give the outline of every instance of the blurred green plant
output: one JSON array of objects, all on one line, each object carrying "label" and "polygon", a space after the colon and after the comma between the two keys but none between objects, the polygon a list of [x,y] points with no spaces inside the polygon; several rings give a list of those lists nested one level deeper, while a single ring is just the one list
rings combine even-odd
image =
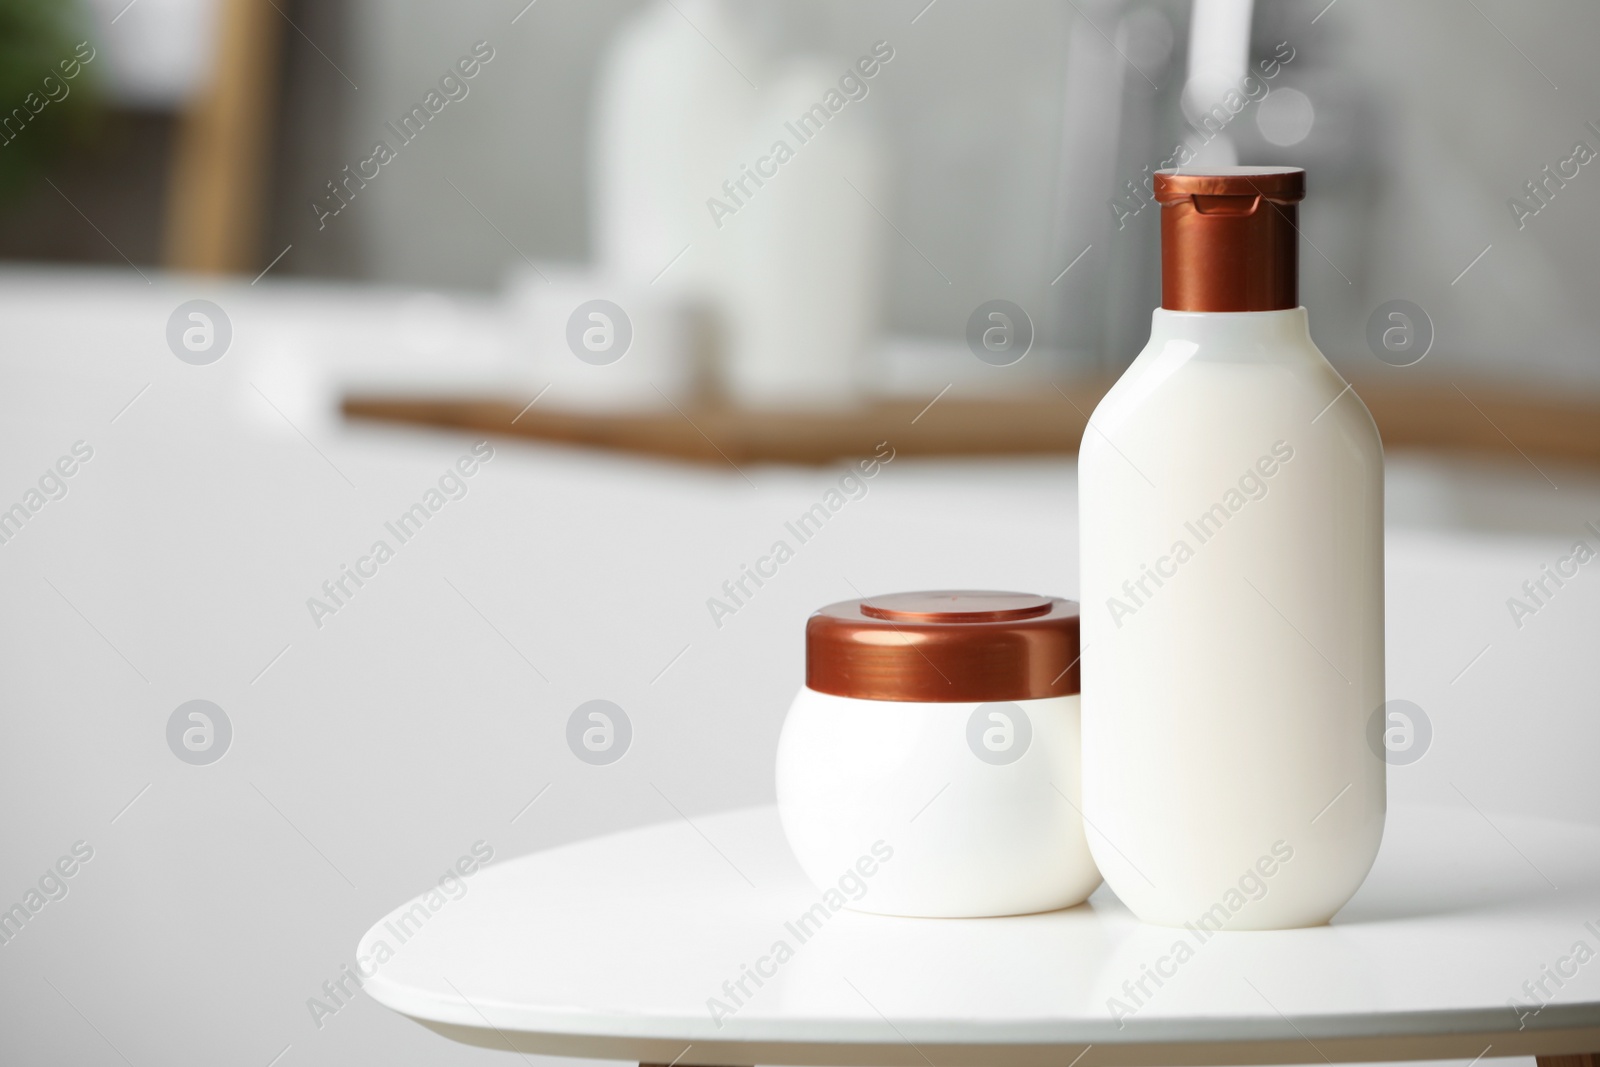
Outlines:
[{"label": "blurred green plant", "polygon": [[79,3],[68,0],[0,0],[0,201],[10,200],[72,142],[87,137],[97,112],[93,45],[85,43],[87,19]]}]

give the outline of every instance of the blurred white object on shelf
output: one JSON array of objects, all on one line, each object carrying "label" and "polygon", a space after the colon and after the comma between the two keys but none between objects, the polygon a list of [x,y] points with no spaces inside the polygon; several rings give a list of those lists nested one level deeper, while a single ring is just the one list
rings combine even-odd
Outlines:
[{"label": "blurred white object on shelf", "polygon": [[[876,214],[885,197],[883,152],[865,116],[849,108],[833,118],[822,101],[830,92],[837,97],[839,72],[851,70],[848,61],[827,62],[815,58],[794,62],[768,78],[752,139],[738,156],[766,175],[762,185],[740,184],[748,194],[734,216],[724,218],[723,237],[729,248],[726,288],[730,307],[723,384],[733,399],[748,407],[833,405],[860,394],[866,354],[875,340],[882,301],[885,223]],[[790,159],[776,150],[779,143],[793,147]]]},{"label": "blurred white object on shelf", "polygon": [[217,42],[221,3],[215,0],[89,0],[88,11],[93,43],[105,53],[104,84],[111,99],[122,106],[158,110],[176,109],[198,93],[210,78]]},{"label": "blurred white object on shelf", "polygon": [[751,64],[736,25],[727,18],[723,0],[657,0],[623,27],[601,61],[596,87],[591,156],[592,215],[595,255],[601,270],[620,281],[645,285],[682,297],[707,298],[715,288],[720,245],[703,204],[722,182],[734,142],[748,125],[754,88],[742,81],[733,59],[720,58],[707,41]]},{"label": "blurred white object on shelf", "polygon": [[[1205,115],[1239,85],[1249,72],[1249,48],[1254,0],[1195,0],[1191,20],[1188,54],[1188,77],[1182,92],[1181,105],[1190,123],[1199,123]],[[1238,152],[1233,135],[1220,132],[1214,138],[1204,139],[1194,146],[1197,152],[1196,166],[1230,166],[1238,163]]]},{"label": "blurred white object on shelf", "polygon": [[536,267],[516,267],[508,279],[506,297],[517,362],[551,386],[551,404],[600,410],[665,407],[688,398],[695,388],[697,344],[695,304],[685,299],[653,289],[648,283],[626,280],[578,266],[546,263]]},{"label": "blurred white object on shelf", "polygon": [[[872,206],[883,201],[884,153],[861,112],[871,76],[847,60],[766,63],[729,0],[658,0],[623,28],[600,65],[591,156],[596,272],[634,322],[635,366],[602,374],[574,359],[555,363],[574,400],[631,404],[693,385],[697,341],[714,349],[722,390],[746,407],[836,404],[859,393],[864,358],[875,337],[883,284],[883,223]],[[539,337],[540,352],[561,353],[551,342],[555,304],[577,305],[598,282],[569,274],[556,282],[554,305],[534,287],[518,287]],[[875,74],[885,54],[861,59]]]}]

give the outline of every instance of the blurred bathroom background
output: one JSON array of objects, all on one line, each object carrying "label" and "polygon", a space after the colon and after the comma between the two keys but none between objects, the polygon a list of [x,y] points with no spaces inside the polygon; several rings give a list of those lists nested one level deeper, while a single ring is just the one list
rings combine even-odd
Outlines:
[{"label": "blurred bathroom background", "polygon": [[[1600,582],[1578,577],[1529,618],[1508,607],[1600,524],[1600,64],[1600,4],[1585,0],[82,0],[0,0],[0,506],[0,585],[0,664],[7,709],[0,773],[0,907],[10,906],[72,841],[96,847],[92,869],[0,953],[0,1063],[472,1064],[507,1057],[448,1044],[361,997],[331,1022],[307,1008],[373,922],[482,837],[504,858],[644,823],[770,802],[778,724],[803,675],[802,621],[821,604],[898,588],[1014,588],[1077,597],[1075,445],[1096,395],[1142,346],[1158,299],[1158,209],[1148,203],[1149,172],[1170,162],[1295,164],[1310,171],[1300,222],[1301,293],[1317,340],[1373,410],[1386,441],[1388,693],[1432,715],[1438,741],[1425,760],[1390,770],[1393,804],[1472,802],[1495,816],[1598,821]],[[321,587],[480,437],[496,446],[493,468],[332,621],[307,608]],[[894,466],[731,621],[707,611],[710,599],[839,477],[838,460],[888,438]],[[353,394],[498,400],[445,431],[343,417],[342,399]],[[572,709],[599,697],[625,705],[637,728],[626,760],[596,768],[566,748]],[[217,764],[192,766],[163,732],[178,706],[201,697],[227,710],[236,740]],[[79,442],[96,457],[66,487],[52,474]],[[1485,862],[1520,865],[1505,839],[1485,824]]]},{"label": "blurred bathroom background", "polygon": [[[830,399],[830,375],[848,374],[847,391],[925,393],[952,381],[1004,392],[1048,378],[1115,373],[1140,347],[1158,294],[1157,208],[1146,205],[1149,170],[1177,160],[1305,165],[1312,193],[1302,209],[1302,294],[1318,341],[1342,367],[1376,368],[1365,337],[1370,314],[1390,300],[1410,300],[1430,317],[1435,365],[1524,386],[1600,389],[1600,303],[1582,296],[1597,263],[1596,185],[1572,159],[1574,142],[1588,139],[1599,72],[1584,51],[1600,32],[1600,9],[1579,0],[1530,5],[1219,0],[872,0],[274,0],[270,6],[242,0],[1,0],[0,85],[20,103],[60,50],[85,37],[97,52],[67,100],[51,105],[0,159],[0,256],[17,261],[212,270],[282,281],[366,282],[482,299],[474,315],[504,315],[509,358],[541,359],[528,316],[541,286],[596,288],[593,271],[647,303],[634,316],[667,315],[676,300],[703,310],[652,353],[660,383],[733,382],[737,395]],[[775,136],[876,46],[892,53],[837,114],[824,148],[800,147],[770,189],[746,183],[746,218],[708,208]],[[477,41],[495,56],[376,179],[352,182],[348,175]],[[1004,375],[970,357],[963,339],[971,311],[992,298],[1025,308],[1035,334],[1026,367]],[[852,366],[830,370],[820,350],[843,346]],[[814,365],[732,368],[749,358]]]}]

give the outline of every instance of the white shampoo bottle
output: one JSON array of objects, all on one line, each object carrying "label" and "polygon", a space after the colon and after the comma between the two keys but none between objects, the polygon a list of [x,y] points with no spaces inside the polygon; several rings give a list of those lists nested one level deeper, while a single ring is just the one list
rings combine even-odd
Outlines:
[{"label": "white shampoo bottle", "polygon": [[1162,212],[1163,295],[1149,343],[1094,411],[1080,449],[1083,806],[1091,850],[1110,887],[1140,919],[1196,931],[1291,928],[1325,923],[1356,892],[1376,856],[1385,817],[1385,761],[1370,729],[1384,702],[1382,449],[1366,407],[1313,344],[1297,293],[1297,204],[1305,192],[1300,169],[1236,167],[1193,173],[1159,172],[1153,185]]}]

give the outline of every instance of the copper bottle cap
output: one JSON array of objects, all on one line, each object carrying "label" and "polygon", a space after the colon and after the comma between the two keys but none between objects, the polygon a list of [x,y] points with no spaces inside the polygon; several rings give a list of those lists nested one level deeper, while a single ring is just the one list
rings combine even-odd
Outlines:
[{"label": "copper bottle cap", "polygon": [[1079,609],[1075,602],[1023,593],[984,591],[929,591],[892,594],[828,605],[808,618],[806,687],[822,693],[872,700],[935,703],[1034,699],[1079,693]]},{"label": "copper bottle cap", "polygon": [[1160,170],[1153,177],[1154,198],[1161,204],[1162,308],[1179,311],[1244,312],[1290,309],[1298,306],[1297,205],[1305,193],[1305,170],[1288,167],[1231,167],[1194,171]]}]

